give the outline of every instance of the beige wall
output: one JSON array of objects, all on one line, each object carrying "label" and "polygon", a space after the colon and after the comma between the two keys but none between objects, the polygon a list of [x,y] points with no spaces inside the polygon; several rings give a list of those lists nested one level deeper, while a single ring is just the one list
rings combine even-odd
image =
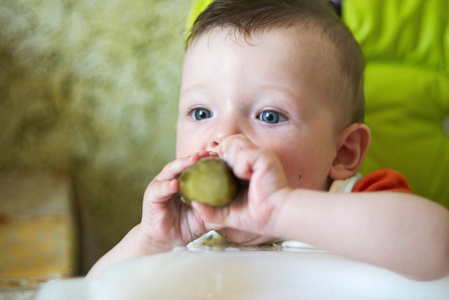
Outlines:
[{"label": "beige wall", "polygon": [[184,25],[191,0],[106,0],[2,0],[0,7],[0,171],[49,169],[67,172],[73,177],[83,223],[83,271],[87,270],[96,259],[121,239],[126,232],[139,221],[143,193],[146,186],[165,164],[174,158],[175,128],[182,56],[183,52]]}]

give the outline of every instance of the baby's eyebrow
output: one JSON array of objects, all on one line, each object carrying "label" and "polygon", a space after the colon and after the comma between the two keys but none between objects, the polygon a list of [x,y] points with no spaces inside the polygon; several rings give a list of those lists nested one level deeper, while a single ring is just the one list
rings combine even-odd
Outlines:
[{"label": "baby's eyebrow", "polygon": [[270,90],[276,90],[285,93],[289,94],[292,96],[296,97],[300,97],[299,93],[297,93],[295,89],[294,89],[288,85],[278,84],[270,83],[266,83],[268,84],[261,84],[261,86],[263,89]]},{"label": "baby's eyebrow", "polygon": [[180,95],[181,96],[182,96],[191,92],[194,90],[199,89],[204,85],[200,83],[196,83],[196,84],[191,85],[185,88],[181,88]]},{"label": "baby's eyebrow", "polygon": [[295,101],[302,107],[306,106],[307,103],[304,98],[297,90],[290,86],[286,84],[277,84],[270,83],[266,84],[263,84],[260,86],[262,91],[276,91],[285,94],[291,98],[298,101]]}]

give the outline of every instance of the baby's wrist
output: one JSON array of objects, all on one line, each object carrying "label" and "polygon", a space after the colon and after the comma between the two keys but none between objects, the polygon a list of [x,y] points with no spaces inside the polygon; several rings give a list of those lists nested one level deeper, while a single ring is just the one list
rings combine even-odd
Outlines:
[{"label": "baby's wrist", "polygon": [[136,247],[141,255],[150,255],[162,253],[171,251],[174,247],[174,245],[164,242],[159,242],[155,240],[148,236],[141,223],[133,228],[135,238],[136,242]]},{"label": "baby's wrist", "polygon": [[269,230],[264,234],[268,234],[272,236],[279,236],[280,233],[278,229],[281,222],[282,224],[283,213],[288,202],[291,194],[293,190],[289,186],[283,187],[285,188],[280,189],[271,195],[269,201],[273,202],[273,208],[272,212],[268,221],[267,227]]}]

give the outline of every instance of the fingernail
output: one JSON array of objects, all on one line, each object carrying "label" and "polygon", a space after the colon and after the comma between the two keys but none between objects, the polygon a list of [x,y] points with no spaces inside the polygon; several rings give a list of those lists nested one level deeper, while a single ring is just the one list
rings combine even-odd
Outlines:
[{"label": "fingernail", "polygon": [[223,153],[222,158],[225,162],[227,159],[227,153]]},{"label": "fingernail", "polygon": [[197,205],[198,207],[197,201],[192,201],[190,204],[193,209],[196,210],[197,210]]}]

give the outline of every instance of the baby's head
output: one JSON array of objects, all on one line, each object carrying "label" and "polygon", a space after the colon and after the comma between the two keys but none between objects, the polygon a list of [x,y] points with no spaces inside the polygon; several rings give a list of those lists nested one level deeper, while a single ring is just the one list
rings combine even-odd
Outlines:
[{"label": "baby's head", "polygon": [[[177,157],[183,157],[204,150],[214,151],[225,137],[241,133],[257,146],[275,153],[283,166],[290,187],[327,191],[334,179],[345,179],[356,174],[371,142],[369,129],[363,124],[363,59],[356,41],[325,0],[216,0],[197,18],[188,41],[183,67],[177,129]],[[271,237],[259,237],[232,229],[225,229],[220,232],[235,242],[252,244],[267,241]]]},{"label": "baby's head", "polygon": [[[352,34],[334,10],[327,0],[263,0],[259,1],[245,0],[219,0],[213,2],[197,19],[187,40],[187,50],[199,39],[209,35],[215,30],[222,29],[228,31],[231,39],[239,40],[243,39],[250,44],[253,37],[257,37],[269,31],[288,30],[292,32],[291,39],[295,39],[295,33],[298,33],[298,43],[301,43],[301,34],[305,33],[316,36],[317,40],[321,40],[328,52],[319,52],[312,44],[308,51],[318,51],[309,57],[320,61],[322,54],[333,58],[323,71],[323,73],[336,73],[336,78],[331,82],[322,82],[329,90],[329,105],[333,105],[338,109],[336,114],[341,117],[340,124],[344,126],[354,122],[363,122],[364,110],[363,75],[364,63],[360,48]],[[298,44],[298,48],[305,45]],[[335,86],[329,87],[334,82]]]}]

